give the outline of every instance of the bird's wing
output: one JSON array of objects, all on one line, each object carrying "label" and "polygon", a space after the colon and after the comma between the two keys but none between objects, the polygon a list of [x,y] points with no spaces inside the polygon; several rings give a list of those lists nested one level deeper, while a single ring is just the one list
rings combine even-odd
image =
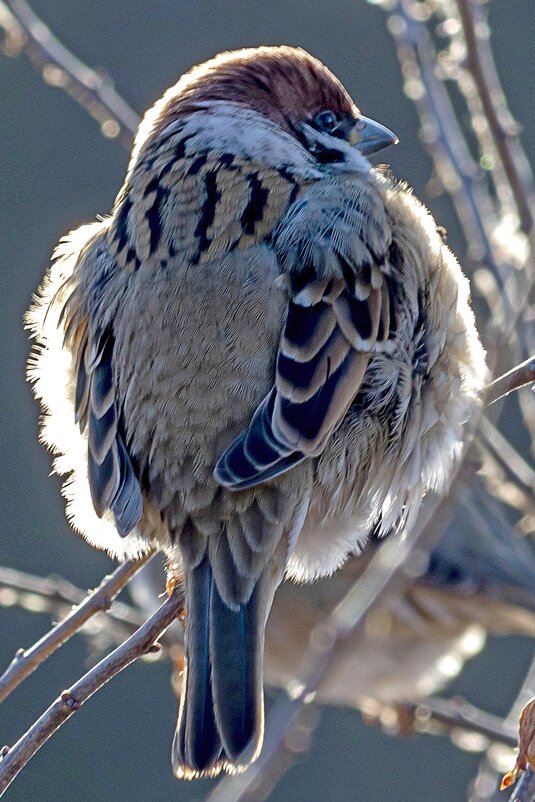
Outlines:
[{"label": "bird's wing", "polygon": [[394,305],[395,284],[389,275],[390,268],[384,254],[379,256],[363,240],[362,225],[351,228],[353,220],[340,222],[341,236],[332,225],[328,239],[309,241],[305,238],[293,246],[291,255],[285,255],[288,298],[286,317],[276,359],[275,381],[271,390],[256,410],[248,427],[230,444],[217,463],[214,477],[224,486],[236,490],[255,486],[289,469],[305,458],[320,454],[331,434],[337,429],[364,382],[371,354],[391,349],[395,334]]},{"label": "bird's wing", "polygon": [[108,508],[113,513],[119,534],[124,537],[135,527],[141,516],[143,504],[139,482],[125,444],[115,396],[112,363],[114,340],[111,328],[105,331],[91,332],[89,326],[82,323],[83,330],[80,334],[76,357],[76,398],[75,415],[82,432],[87,428],[88,446],[88,477],[93,505],[100,518]]},{"label": "bird's wing", "polygon": [[109,288],[118,272],[115,262],[101,243],[101,234],[84,245],[77,256],[73,271],[56,293],[51,305],[62,306],[57,323],[64,334],[63,346],[71,353],[75,387],[74,408],[75,420],[83,434],[87,435],[87,468],[92,504],[99,518],[108,510],[112,511],[119,534],[124,537],[135,527],[141,517],[143,504],[140,485],[132,460],[128,452],[122,427],[113,368],[114,343],[113,312],[108,297],[118,298],[118,293]]}]

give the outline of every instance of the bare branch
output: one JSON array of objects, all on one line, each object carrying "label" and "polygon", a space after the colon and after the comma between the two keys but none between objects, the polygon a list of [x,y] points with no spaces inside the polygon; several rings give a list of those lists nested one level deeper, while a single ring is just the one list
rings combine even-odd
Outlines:
[{"label": "bare branch", "polygon": [[[63,578],[35,576],[22,571],[0,565],[0,588],[8,588],[18,593],[21,592],[47,599],[52,604],[74,605],[80,603],[85,597],[87,593]],[[6,606],[13,602],[8,594]],[[5,606],[1,595],[0,596],[0,606]]]},{"label": "bare branch", "polygon": [[512,445],[496,427],[483,414],[478,430],[478,435],[482,445],[512,480],[517,488],[528,493],[531,501],[535,504],[535,470]]},{"label": "bare branch", "polygon": [[0,759],[0,797],[21,770],[52,734],[96,692],[113,677],[138,658],[158,648],[156,642],[158,638],[179,615],[183,607],[183,592],[181,587],[177,585],[172,594],[153,616],[124,643],[102,660],[71,687],[63,692],[22,737],[19,741],[10,748],[4,747]]},{"label": "bare branch", "polygon": [[0,702],[6,699],[13,690],[65,642],[76,633],[85,622],[99,611],[108,610],[115,596],[128,581],[149,558],[149,554],[137,560],[129,560],[122,564],[108,577],[104,579],[100,586],[81,602],[69,615],[29,649],[20,649],[0,679]]},{"label": "bare branch", "polygon": [[[66,615],[66,607],[70,608],[81,603],[88,595],[88,591],[80,589],[64,578],[56,576],[42,577],[8,567],[0,565],[0,607],[11,607],[15,605],[28,612],[35,613],[50,613],[62,618]],[[134,607],[123,602],[114,601],[112,607],[105,611],[108,618],[126,628],[130,628],[129,635],[145,621],[146,615],[141,620],[141,613]]]},{"label": "bare branch", "polygon": [[495,742],[500,742],[512,747],[517,747],[517,728],[511,722],[505,721],[500,717],[479,709],[463,699],[443,699],[439,697],[428,697],[424,702],[410,706],[414,712],[416,722],[415,726],[418,731],[425,731],[429,721],[436,721],[446,726],[449,731],[455,728],[461,728],[484,736]]},{"label": "bare branch", "polygon": [[510,394],[513,391],[535,383],[535,353],[524,362],[518,365],[510,371],[491,382],[486,391],[485,400],[487,407]]},{"label": "bare branch", "polygon": [[117,138],[125,148],[130,149],[133,135],[139,123],[139,117],[116,91],[109,77],[101,75],[78,59],[58,40],[25,0],[0,0],[0,26],[4,31],[3,52],[12,57],[24,52],[48,84],[62,89],[81,105],[100,125],[102,134],[109,138]]},{"label": "bare branch", "polygon": [[521,222],[522,229],[528,234],[532,232],[534,225],[535,191],[530,166],[518,137],[519,127],[508,110],[505,98],[488,44],[488,31],[486,15],[480,0],[457,0],[457,4],[467,50],[467,65],[473,77],[490,130],[512,192]]},{"label": "bare branch", "polygon": [[[494,280],[490,286],[488,281],[479,289],[492,313],[492,324],[499,332],[512,314],[511,301],[507,278],[510,266],[506,255],[495,247],[493,236],[499,222],[498,214],[488,189],[485,173],[471,154],[439,66],[438,55],[429,32],[419,12],[421,4],[404,0],[395,0],[384,4],[388,14],[388,28],[395,40],[398,58],[405,81],[405,91],[414,104],[419,118],[421,139],[433,162],[435,175],[442,187],[451,197],[459,224],[464,234],[469,259],[490,269]],[[499,341],[506,338],[502,335],[498,335]]]}]

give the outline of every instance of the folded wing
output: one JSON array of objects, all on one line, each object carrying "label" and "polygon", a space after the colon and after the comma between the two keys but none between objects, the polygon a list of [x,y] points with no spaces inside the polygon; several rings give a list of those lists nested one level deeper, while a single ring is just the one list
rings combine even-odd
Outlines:
[{"label": "folded wing", "polygon": [[377,265],[351,265],[340,255],[330,250],[323,253],[323,262],[290,275],[287,315],[278,350],[274,386],[258,407],[248,427],[227,448],[217,463],[214,474],[217,481],[230,489],[239,490],[257,485],[286,471],[306,458],[320,455],[328,439],[340,424],[363,382],[371,355],[378,351],[387,351],[392,347],[394,324],[391,287],[388,269]]}]

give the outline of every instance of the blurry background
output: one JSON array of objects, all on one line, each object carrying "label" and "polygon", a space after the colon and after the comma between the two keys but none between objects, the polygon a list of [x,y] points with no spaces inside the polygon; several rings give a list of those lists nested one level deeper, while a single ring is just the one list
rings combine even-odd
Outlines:
[{"label": "blurry background", "polygon": [[[0,58],[0,144],[1,420],[0,504],[3,516],[0,563],[42,575],[58,573],[82,587],[95,586],[113,564],[72,535],[65,521],[57,478],[48,478],[50,459],[37,442],[37,407],[23,378],[29,345],[21,320],[59,236],[109,210],[124,176],[127,154],[117,141],[104,139],[97,124],[62,92],[46,85],[25,58]],[[34,0],[33,8],[72,51],[90,65],[108,70],[125,99],[141,113],[185,70],[221,50],[261,44],[298,44],[320,58],[338,75],[364,112],[396,131],[401,144],[387,153],[395,175],[406,179],[448,230],[451,247],[464,247],[447,198],[430,199],[426,194],[431,165],[418,139],[415,108],[403,94],[397,57],[381,11],[362,0],[334,0],[325,4],[294,0],[194,0],[135,1]],[[106,800],[201,800],[211,784],[180,785],[171,775],[169,755],[176,711],[166,663],[134,665],[97,695],[39,752],[6,794],[14,802],[36,798],[42,802]],[[314,746],[272,792],[271,800],[333,800],[362,798],[372,802],[394,796],[401,802],[461,800],[480,758],[458,750],[447,740],[423,736],[394,740],[363,724],[357,712],[325,709],[315,736]],[[523,142],[531,161],[535,162],[535,119],[533,98],[535,7],[533,0],[493,0],[490,16],[496,59],[512,112],[523,126]],[[452,688],[484,708],[502,716],[510,706],[530,660],[533,646],[519,638],[492,640],[484,653],[471,663]],[[0,712],[0,743],[13,743],[62,688],[72,683],[87,664],[87,644],[76,637],[11,696]],[[17,609],[0,609],[0,669],[9,662],[18,647],[31,645],[48,627],[48,620]]]}]

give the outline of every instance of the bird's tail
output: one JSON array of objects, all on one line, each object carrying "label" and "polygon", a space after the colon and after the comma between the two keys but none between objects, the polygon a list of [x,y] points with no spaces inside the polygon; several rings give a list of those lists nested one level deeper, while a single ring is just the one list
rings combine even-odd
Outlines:
[{"label": "bird's tail", "polygon": [[267,572],[259,578],[249,598],[231,610],[219,593],[208,557],[204,556],[199,565],[186,571],[186,615],[185,644],[186,666],[177,727],[172,754],[173,769],[177,777],[187,779],[203,776],[214,776],[222,770],[239,771],[255,759],[261,749],[263,734],[263,657],[265,624],[273,596],[273,579]]}]

